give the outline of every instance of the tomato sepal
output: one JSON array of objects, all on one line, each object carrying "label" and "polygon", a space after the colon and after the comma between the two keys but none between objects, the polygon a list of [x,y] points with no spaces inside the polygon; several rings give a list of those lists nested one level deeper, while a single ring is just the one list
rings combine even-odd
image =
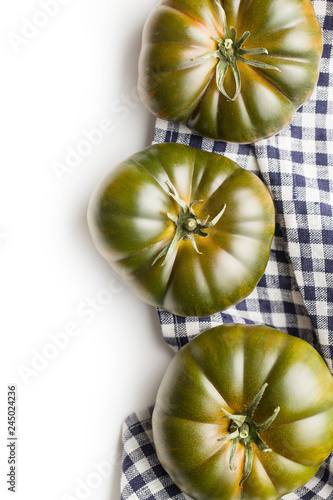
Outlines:
[{"label": "tomato sepal", "polygon": [[[218,49],[193,59],[193,61],[201,61],[206,59],[217,58],[219,59],[216,69],[216,81],[219,91],[230,101],[236,100],[241,90],[241,78],[237,63],[241,62],[251,66],[263,69],[275,70],[280,72],[279,68],[261,61],[257,61],[241,57],[244,55],[257,55],[261,54],[268,55],[268,50],[265,48],[241,49],[241,46],[250,35],[250,31],[245,31],[241,37],[237,40],[236,30],[232,25],[229,32],[225,11],[220,3],[216,2],[222,18],[223,22],[224,38],[216,37],[212,37],[218,44]],[[232,71],[235,82],[235,91],[233,97],[229,96],[224,87],[224,80],[229,66]]]},{"label": "tomato sepal", "polygon": [[232,414],[224,408],[220,408],[225,414],[224,418],[228,418],[232,421],[229,429],[231,434],[218,439],[218,441],[224,441],[231,440],[231,449],[229,463],[229,467],[231,471],[235,471],[237,469],[232,465],[238,442],[245,447],[245,459],[243,473],[239,486],[241,486],[250,474],[252,469],[253,459],[253,453],[252,442],[256,445],[260,452],[265,453],[269,453],[273,450],[268,447],[266,443],[262,440],[259,434],[259,430],[266,430],[274,421],[280,410],[280,406],[276,407],[272,415],[261,424],[257,424],[253,418],[253,414],[257,407],[268,385],[266,382],[258,392],[248,406],[244,413],[236,414]]},{"label": "tomato sepal", "polygon": [[168,179],[166,183],[169,189],[169,196],[175,200],[178,206],[179,212],[178,216],[167,211],[168,218],[173,221],[176,227],[176,232],[171,242],[165,246],[152,262],[152,266],[162,257],[165,255],[162,265],[163,267],[174,252],[179,242],[183,239],[189,239],[195,251],[199,254],[201,254],[196,244],[194,235],[205,237],[209,235],[202,230],[213,227],[221,218],[226,208],[226,203],[220,212],[209,222],[209,214],[203,221],[197,217],[192,208],[194,204],[204,201],[202,200],[195,200],[188,205],[185,201],[181,199],[176,189]]}]

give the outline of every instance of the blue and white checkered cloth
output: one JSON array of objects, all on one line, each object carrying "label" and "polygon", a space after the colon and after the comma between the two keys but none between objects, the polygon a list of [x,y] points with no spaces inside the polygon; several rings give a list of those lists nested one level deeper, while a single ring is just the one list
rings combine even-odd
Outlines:
[{"label": "blue and white checkered cloth", "polygon": [[[303,338],[318,350],[332,372],[333,368],[333,152],[333,69],[332,48],[333,26],[333,0],[314,0],[313,4],[323,31],[324,45],[319,81],[316,89],[310,100],[299,109],[288,127],[272,138],[249,145],[228,144],[203,138],[190,132],[185,126],[157,119],[154,137],[154,143],[176,142],[225,155],[243,167],[256,173],[264,182],[272,194],[276,210],[276,231],[267,268],[256,288],[245,300],[222,313],[203,318],[190,318],[178,317],[162,310],[158,311],[163,337],[175,351],[204,330],[223,323],[241,323],[264,324]],[[190,499],[175,486],[158,461],[152,440],[151,419],[152,407],[130,415],[123,424],[123,453],[121,487],[121,500],[183,500]],[[287,500],[312,500],[333,499],[333,453],[306,485],[295,492],[282,497]]]}]

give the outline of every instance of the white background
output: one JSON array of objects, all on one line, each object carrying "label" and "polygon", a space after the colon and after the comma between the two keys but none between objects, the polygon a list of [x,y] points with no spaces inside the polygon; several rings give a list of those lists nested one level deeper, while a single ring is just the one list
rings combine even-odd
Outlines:
[{"label": "white background", "polygon": [[[93,188],[109,170],[122,160],[151,143],[155,120],[137,99],[137,64],[144,21],[158,0],[14,0],[0,3],[1,37],[0,121],[1,153],[0,180],[0,269],[1,339],[0,360],[1,380],[0,403],[0,498],[22,500],[69,500],[84,498],[95,500],[118,500],[120,495],[120,453],[121,425],[126,416],[153,403],[163,374],[172,356],[172,351],[163,341],[155,309],[143,303],[122,286],[92,244],[86,222],[86,208]],[[7,384],[17,384],[17,493],[7,492]],[[101,465],[105,478],[95,471]],[[104,132],[97,133],[102,124]]]}]

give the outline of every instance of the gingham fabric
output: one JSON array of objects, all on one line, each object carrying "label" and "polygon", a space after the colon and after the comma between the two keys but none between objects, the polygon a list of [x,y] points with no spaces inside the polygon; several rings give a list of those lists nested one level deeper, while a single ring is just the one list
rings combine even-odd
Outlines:
[{"label": "gingham fabric", "polygon": [[[299,109],[288,127],[272,138],[249,145],[229,144],[210,140],[191,133],[186,127],[157,119],[153,143],[168,142],[177,142],[224,155],[235,161],[244,168],[255,172],[264,182],[270,191],[274,200],[276,212],[276,230],[269,261],[265,273],[253,292],[243,301],[223,312],[204,318],[187,318],[179,317],[158,309],[162,333],[166,341],[175,351],[202,331],[223,323],[241,323],[264,324],[302,338],[314,346],[322,355],[331,371],[333,370],[333,127],[333,62],[332,58],[333,12],[333,0],[315,0],[313,4],[323,31],[324,45],[320,75],[317,87],[310,100]],[[123,454],[121,488],[121,500],[186,500],[190,499],[176,487],[159,463],[154,449],[151,426],[152,407],[132,414],[123,424]],[[333,499],[333,453],[307,485],[294,492],[283,497],[287,500],[312,500]]]}]

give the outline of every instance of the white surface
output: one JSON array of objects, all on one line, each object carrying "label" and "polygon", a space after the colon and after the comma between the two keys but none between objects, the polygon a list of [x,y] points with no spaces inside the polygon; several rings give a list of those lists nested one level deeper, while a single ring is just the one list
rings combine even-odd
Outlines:
[{"label": "white surface", "polygon": [[[1,3],[1,77],[0,107],[1,111],[0,228],[1,378],[0,405],[0,498],[22,500],[71,500],[76,499],[119,500],[121,422],[130,413],[153,403],[162,377],[173,353],[162,340],[156,310],[141,302],[126,289],[119,290],[120,283],[92,245],[86,222],[86,209],[91,191],[103,176],[122,159],[150,144],[155,120],[136,98],[137,66],[143,23],[157,0],[48,0],[18,0]],[[17,493],[7,492],[7,384],[18,385]],[[86,152],[86,156],[76,157],[76,165],[63,171],[59,164],[66,165],[66,157],[72,149]],[[85,150],[88,133],[102,125],[104,133],[93,136],[96,144]],[[112,292],[105,291],[111,281]],[[55,347],[58,332],[60,347]],[[109,132],[110,120],[114,129]]]}]

